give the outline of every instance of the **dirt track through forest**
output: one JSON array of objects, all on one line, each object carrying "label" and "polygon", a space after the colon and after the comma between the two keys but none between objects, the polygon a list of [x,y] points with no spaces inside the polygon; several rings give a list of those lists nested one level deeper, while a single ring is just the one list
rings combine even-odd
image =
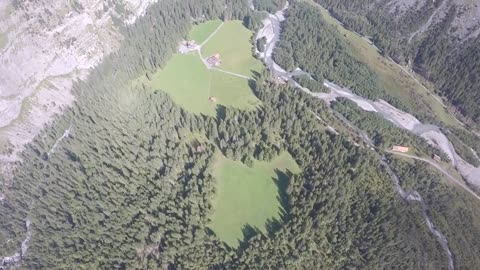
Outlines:
[{"label": "dirt track through forest", "polygon": [[[275,63],[272,57],[272,53],[277,42],[281,31],[281,27],[280,23],[284,17],[283,13],[288,7],[288,1],[286,7],[279,12],[282,14],[270,14],[268,19],[264,20],[264,27],[261,33],[265,33],[266,27],[273,27],[273,37],[268,37],[271,41],[266,44],[268,51],[263,54],[263,59],[274,75],[280,77],[286,77],[295,86],[315,97],[324,99],[328,103],[340,96],[342,96],[352,100],[368,111],[378,111],[378,109],[385,109],[389,110],[390,106],[375,103],[353,94],[349,91],[344,91],[334,84],[327,81],[325,82],[327,87],[330,86],[331,93],[313,93],[293,80],[293,73],[287,73],[279,66]],[[428,208],[420,194],[416,191],[405,191],[401,186],[398,178],[388,164],[384,155],[374,149],[374,145],[366,132],[354,125],[339,113],[331,109],[332,112],[342,121],[358,132],[359,135],[362,139],[378,156],[382,165],[390,176],[394,184],[396,190],[400,197],[407,201],[412,201],[417,202],[421,205],[423,216],[431,233],[436,237],[447,255],[448,265],[449,270],[454,270],[454,262],[452,253],[449,248],[447,239],[436,227],[431,220],[428,212]],[[383,114],[384,116],[393,117],[393,120],[404,124],[409,121],[415,121],[407,125],[412,129],[416,126],[421,123],[413,117],[404,116],[401,111],[395,108],[393,112]],[[257,40],[264,36],[258,34]]]}]

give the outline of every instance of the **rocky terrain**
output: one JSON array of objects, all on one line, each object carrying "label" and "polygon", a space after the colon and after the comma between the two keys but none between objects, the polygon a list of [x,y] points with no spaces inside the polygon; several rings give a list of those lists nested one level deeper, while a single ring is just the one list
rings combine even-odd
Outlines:
[{"label": "rocky terrain", "polygon": [[90,69],[96,65],[103,57],[116,49],[122,37],[118,26],[132,23],[144,13],[151,0],[132,0],[112,1],[90,0],[56,1],[40,0],[9,0],[0,2],[0,149],[0,167],[5,175],[15,162],[20,160],[17,154],[21,151],[24,145],[33,139],[36,134],[57,115],[75,100],[70,90],[73,82],[88,75]]},{"label": "rocky terrain", "polygon": [[464,41],[468,39],[477,37],[480,32],[480,21],[477,16],[480,15],[480,5],[477,1],[467,0],[456,0],[452,1],[434,0],[429,0],[415,1],[411,0],[395,1],[385,1],[390,13],[400,24],[407,14],[413,10],[420,11],[427,16],[421,18],[426,20],[409,35],[408,41],[410,42],[415,38],[434,27],[448,16],[449,11],[454,7],[456,8],[456,15],[449,24],[449,31],[453,37],[459,40]]},{"label": "rocky terrain", "polygon": [[[410,32],[409,39],[411,40],[434,27],[448,16],[448,13],[455,8],[455,15],[448,24],[448,30],[451,35],[461,40],[478,36],[480,32],[480,20],[478,17],[480,14],[480,2],[472,0],[383,0],[375,1],[369,5],[364,4],[359,8],[366,11],[357,10],[359,14],[375,10],[383,10],[384,14],[388,14],[390,18],[400,25],[410,25],[413,27],[405,27],[404,30],[408,28]],[[413,19],[416,23],[408,22]]]}]

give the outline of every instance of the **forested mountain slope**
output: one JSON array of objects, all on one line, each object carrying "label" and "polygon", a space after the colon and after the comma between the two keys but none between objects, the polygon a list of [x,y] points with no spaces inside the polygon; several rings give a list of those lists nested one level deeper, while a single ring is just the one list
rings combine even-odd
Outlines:
[{"label": "forested mountain slope", "polygon": [[[153,269],[158,267],[173,269],[314,269],[320,268],[337,269],[348,267],[380,269],[393,265],[403,268],[441,269],[446,263],[441,249],[422,223],[420,209],[397,199],[388,176],[379,168],[378,161],[368,150],[357,147],[341,136],[329,135],[309,110],[325,114],[323,105],[296,90],[263,86],[257,89],[260,99],[267,105],[264,109],[249,113],[227,109],[223,119],[190,115],[176,106],[165,94],[139,88],[125,89],[119,84],[92,78],[92,88],[85,84],[80,85],[85,91],[85,101],[59,121],[57,126],[42,137],[25,153],[26,164],[17,175],[14,184],[5,191],[7,197],[0,210],[5,219],[1,221],[2,241],[8,242],[1,254],[13,252],[25,235],[23,223],[26,218],[31,220],[31,235],[30,246],[22,264],[23,268],[74,269]],[[206,228],[211,207],[209,202],[214,191],[210,168],[215,147],[231,158],[250,157],[268,159],[285,149],[293,154],[304,172],[298,175],[292,175],[287,191],[290,208],[279,230],[277,221],[272,221],[270,237],[258,233],[237,251],[231,250]],[[204,134],[209,139],[202,153],[194,152],[194,143],[186,139],[191,132]],[[72,135],[62,141],[54,151],[49,150],[56,140],[70,124],[74,127]],[[268,143],[278,134],[285,142],[278,146]],[[104,96],[99,98],[93,90],[101,90]]]},{"label": "forested mountain slope", "polygon": [[[45,269],[296,269],[447,269],[447,259],[435,236],[428,230],[420,206],[399,196],[377,153],[354,142],[350,136],[329,131],[325,118],[333,125],[347,129],[321,100],[313,99],[301,90],[278,84],[265,71],[249,81],[252,90],[263,105],[248,111],[217,105],[217,116],[190,113],[178,105],[163,91],[137,79],[163,68],[191,27],[193,18],[223,18],[249,20],[252,15],[248,1],[228,0],[163,0],[153,5],[140,20],[127,28],[119,50],[105,59],[86,79],[74,85],[76,103],[28,145],[13,179],[0,179],[0,268]],[[217,153],[247,165],[253,160],[269,161],[287,150],[302,172],[284,172],[287,182],[282,188],[279,184],[279,199],[286,206],[282,218],[267,221],[268,233],[263,234],[247,224],[242,228],[245,236],[238,250],[227,245],[208,227],[213,209],[211,200],[217,191],[212,169]],[[390,161],[398,172],[404,186],[420,186],[423,194],[435,189],[437,196],[428,197],[432,205],[440,199],[443,205],[432,214],[434,222],[441,221],[441,229],[447,232],[458,265],[472,270],[477,264],[478,244],[478,201],[456,192],[456,188],[430,180],[438,176],[417,166]],[[455,225],[471,232],[471,244],[464,251],[462,244],[465,238],[456,231]],[[420,184],[409,178],[422,179]],[[391,131],[378,128],[381,133]],[[444,222],[455,218],[455,223]]]},{"label": "forested mountain slope", "polygon": [[480,71],[480,51],[479,44],[480,22],[477,18],[480,13],[480,5],[475,1],[456,0],[452,1],[443,0],[433,1],[384,0],[367,2],[359,0],[314,0],[318,3],[329,9],[346,27],[372,38],[373,42],[383,50],[385,54],[400,62],[411,65],[418,72],[434,82],[438,92],[447,97],[462,113],[475,121],[480,123],[480,90],[480,79],[477,75]]},{"label": "forested mountain slope", "polygon": [[275,61],[281,66],[291,71],[298,67],[312,75],[316,81],[323,83],[324,79],[337,82],[351,89],[360,95],[372,99],[383,99],[388,101],[405,110],[404,106],[396,99],[387,93],[378,82],[378,76],[366,65],[362,63],[355,57],[354,53],[347,43],[339,37],[339,33],[334,27],[327,23],[316,8],[301,1],[292,5],[288,11],[288,19],[284,24],[282,31],[282,35],[273,55]]}]

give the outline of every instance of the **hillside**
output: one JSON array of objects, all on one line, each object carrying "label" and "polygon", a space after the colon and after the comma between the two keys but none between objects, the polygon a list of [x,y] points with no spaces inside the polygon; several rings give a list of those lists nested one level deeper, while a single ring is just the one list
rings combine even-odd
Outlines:
[{"label": "hillside", "polygon": [[[459,166],[470,165],[469,173],[480,173],[480,169],[465,162],[456,152],[478,165],[480,161],[475,135],[464,130],[462,123],[450,116],[436,96],[396,64],[383,56],[370,41],[344,28],[319,5],[310,0],[163,0],[152,3],[142,2],[120,5],[104,0],[94,16],[104,16],[113,28],[86,28],[113,33],[112,39],[78,35],[94,50],[96,45],[111,46],[109,53],[100,50],[96,58],[88,54],[88,47],[62,49],[44,48],[44,54],[58,61],[78,65],[70,56],[82,57],[91,67],[84,74],[59,76],[71,84],[51,98],[60,102],[60,93],[70,92],[71,100],[57,117],[37,132],[26,125],[22,125],[31,140],[21,151],[8,145],[6,157],[20,160],[7,176],[0,174],[0,270],[21,269],[160,269],[172,270],[357,269],[475,269],[480,263],[480,199]],[[63,3],[17,2],[16,12],[35,15],[35,22],[52,15],[31,5],[62,7]],[[92,16],[80,1],[70,1],[66,5],[82,16]],[[2,42],[13,45],[16,40],[3,36]],[[40,86],[53,87],[53,82],[48,78]],[[131,9],[138,10],[138,17],[131,14]],[[19,76],[32,71],[26,67]],[[62,25],[57,31],[70,28]]]},{"label": "hillside", "polygon": [[480,95],[478,91],[480,80],[477,75],[480,70],[480,51],[477,46],[480,32],[480,22],[477,18],[480,13],[480,5],[474,1],[461,0],[415,1],[404,0],[400,1],[384,0],[367,3],[357,0],[352,1],[348,0],[316,0],[316,2],[324,6],[347,27],[368,37],[387,55],[399,62],[409,66],[414,70],[433,82],[437,92],[444,96],[465,116],[478,124],[480,120]]},{"label": "hillside", "polygon": [[133,23],[137,17],[145,12],[150,0],[129,0],[110,2],[95,0],[55,1],[40,0],[34,1],[16,0],[0,1],[0,82],[0,173],[10,171],[6,169],[14,162],[19,160],[18,154],[26,143],[30,142],[47,123],[51,122],[56,114],[60,113],[73,103],[74,99],[71,89],[75,79],[84,78],[89,74],[91,68],[95,66],[107,55],[117,50],[123,37],[120,29],[124,23]]}]

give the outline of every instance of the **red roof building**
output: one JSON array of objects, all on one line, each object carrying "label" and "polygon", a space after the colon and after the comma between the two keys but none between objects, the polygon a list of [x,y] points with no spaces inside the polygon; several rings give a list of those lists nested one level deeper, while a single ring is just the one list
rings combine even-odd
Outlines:
[{"label": "red roof building", "polygon": [[409,147],[401,146],[393,146],[392,150],[396,152],[407,153],[409,151]]}]

